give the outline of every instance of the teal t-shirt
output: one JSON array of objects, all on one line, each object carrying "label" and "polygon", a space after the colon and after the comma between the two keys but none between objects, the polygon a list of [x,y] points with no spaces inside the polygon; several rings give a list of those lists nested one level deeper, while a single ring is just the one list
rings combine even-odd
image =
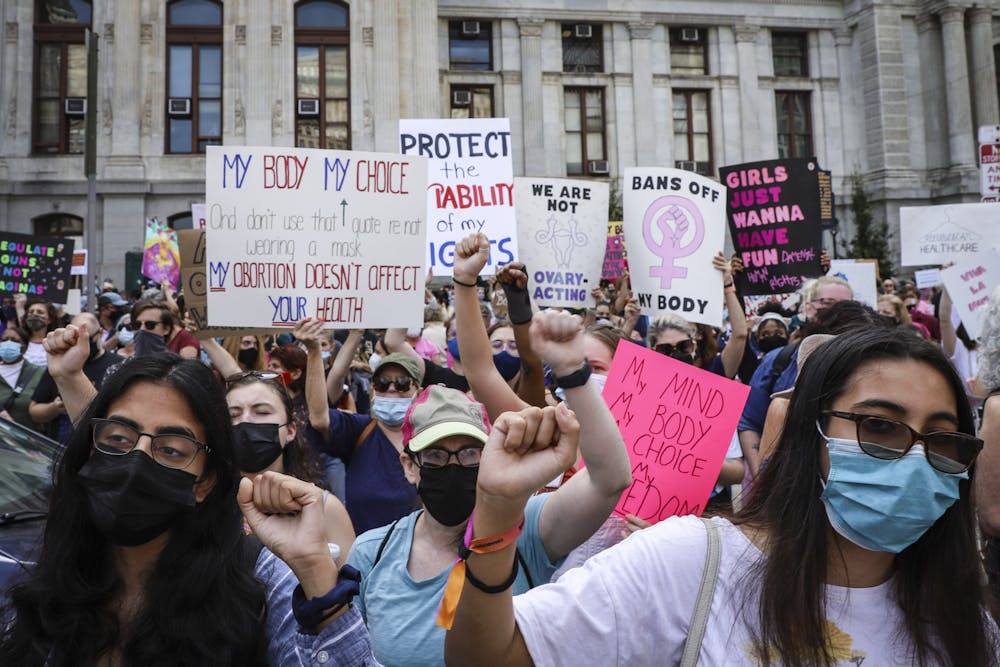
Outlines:
[{"label": "teal t-shirt", "polygon": [[[362,573],[361,591],[355,601],[368,625],[374,655],[380,663],[387,666],[444,665],[445,630],[436,625],[437,613],[450,568],[427,580],[414,581],[407,569],[416,519],[420,512],[414,512],[400,519],[388,541],[377,564],[373,567],[376,554],[390,526],[384,526],[368,531],[356,539],[347,561]],[[535,586],[548,582],[560,563],[549,562],[538,531],[538,522],[541,508],[549,495],[531,497],[526,507],[524,529],[518,540],[518,550],[531,575],[531,581]],[[513,587],[514,595],[526,592],[530,588],[523,566],[519,571]]]}]

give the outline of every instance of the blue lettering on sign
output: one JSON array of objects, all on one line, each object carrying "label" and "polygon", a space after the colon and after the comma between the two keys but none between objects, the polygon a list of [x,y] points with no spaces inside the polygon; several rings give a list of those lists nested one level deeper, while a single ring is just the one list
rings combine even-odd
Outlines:
[{"label": "blue lettering on sign", "polygon": [[230,263],[209,262],[209,286],[224,288],[227,275],[230,267]]},{"label": "blue lettering on sign", "polygon": [[268,295],[268,299],[273,309],[272,323],[297,322],[307,316],[306,311],[306,297],[301,297],[281,296],[276,299]]},{"label": "blue lettering on sign", "polygon": [[[451,240],[438,245],[433,242],[429,243],[432,266],[442,265],[446,268],[453,267],[454,250],[456,243]],[[487,261],[487,265],[493,265],[494,252],[498,253],[496,265],[501,266],[514,261],[514,256],[509,247],[512,242],[512,237],[506,237],[498,240],[491,239],[490,243],[493,249]]]},{"label": "blue lettering on sign", "polygon": [[223,158],[224,164],[222,178],[222,185],[223,189],[227,188],[227,175],[231,169],[235,172],[236,188],[240,189],[247,174],[253,156],[247,157],[245,162],[240,154],[236,154],[232,160],[230,160],[228,154],[224,154]]},{"label": "blue lettering on sign", "polygon": [[350,163],[350,158],[342,162],[340,158],[331,161],[328,157],[323,160],[325,165],[324,174],[324,190],[329,190],[329,177],[331,172],[333,172],[335,181],[334,187],[339,193],[342,189]]}]

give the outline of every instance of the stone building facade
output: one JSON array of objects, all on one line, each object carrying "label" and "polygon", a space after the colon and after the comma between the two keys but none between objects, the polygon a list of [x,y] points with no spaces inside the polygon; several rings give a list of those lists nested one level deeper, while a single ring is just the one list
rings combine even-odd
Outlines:
[{"label": "stone building facade", "polygon": [[97,132],[97,202],[92,223],[98,274],[122,281],[126,252],[141,248],[141,220],[152,215],[185,226],[191,203],[204,200],[204,144],[331,146],[396,152],[399,118],[496,115],[510,118],[517,175],[617,179],[628,166],[682,166],[714,175],[722,164],[811,153],[833,174],[843,232],[850,236],[849,177],[861,173],[880,214],[896,227],[899,206],[978,201],[976,126],[1000,123],[996,64],[1000,47],[1000,0],[777,0],[768,2],[624,0],[523,0],[496,3],[472,0],[302,0],[3,0],[0,11],[0,228],[16,232],[78,234],[87,216],[87,187],[83,172],[80,70],[84,23],[98,35]]}]

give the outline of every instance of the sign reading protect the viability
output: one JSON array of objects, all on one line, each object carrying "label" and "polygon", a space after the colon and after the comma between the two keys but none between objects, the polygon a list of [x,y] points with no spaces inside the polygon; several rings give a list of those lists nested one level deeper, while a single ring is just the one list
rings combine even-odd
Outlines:
[{"label": "sign reading protect the viability", "polygon": [[515,197],[518,219],[518,259],[526,264],[532,301],[540,307],[560,307],[583,308],[592,305],[591,290],[599,285],[605,250],[602,245],[607,229],[609,187],[606,183],[567,179],[515,178]]},{"label": "sign reading protect the viability", "polygon": [[920,207],[905,207],[900,209],[900,232],[901,260],[902,266],[916,266],[947,263],[973,259],[990,248],[997,248],[1000,240],[1000,207],[986,203],[974,203]]},{"label": "sign reading protect the viability", "polygon": [[498,266],[514,261],[518,254],[509,119],[400,119],[400,152],[406,156],[420,156],[428,159],[426,204],[427,236],[427,260],[435,276],[451,276],[455,244],[470,233],[483,232],[490,238],[491,252],[483,273],[491,276]]},{"label": "sign reading protect the viability", "polygon": [[[819,258],[822,247],[820,169],[814,159],[792,158],[734,165],[720,168],[720,178],[728,189],[727,213],[730,231],[736,254],[742,259],[743,269],[736,278],[741,281],[740,292],[745,295],[777,294],[797,291],[807,279],[822,275]],[[832,212],[832,189],[827,194]]]},{"label": "sign reading protect the viability", "polygon": [[960,318],[969,336],[974,339],[979,338],[982,331],[982,320],[990,295],[1000,282],[1000,254],[992,248],[976,258],[963,261],[941,271],[940,276],[953,303],[953,308]]},{"label": "sign reading protect the viability", "polygon": [[11,295],[24,294],[30,297],[40,297],[52,303],[66,303],[73,261],[74,241],[70,239],[1,232],[0,237],[0,295]]},{"label": "sign reading protect the viability", "polygon": [[722,320],[723,299],[722,274],[712,266],[712,257],[724,247],[726,188],[715,181],[691,172],[662,168],[628,168],[625,173],[625,184],[623,196],[625,241],[628,248],[631,286],[643,314],[654,316],[667,312],[675,313],[688,320],[717,326]]},{"label": "sign reading protect the viability", "polygon": [[206,158],[208,301],[209,323],[213,326],[292,327],[304,317],[318,318],[338,327],[376,328],[414,326],[422,322],[426,247],[425,202],[427,160],[423,158],[374,153],[290,148],[286,147],[209,147]]},{"label": "sign reading protect the viability", "polygon": [[620,341],[602,394],[624,438],[632,468],[632,484],[623,492],[615,509],[619,515],[633,514],[649,522],[657,522],[670,516],[701,513],[716,482],[749,392],[749,387],[626,341]]}]

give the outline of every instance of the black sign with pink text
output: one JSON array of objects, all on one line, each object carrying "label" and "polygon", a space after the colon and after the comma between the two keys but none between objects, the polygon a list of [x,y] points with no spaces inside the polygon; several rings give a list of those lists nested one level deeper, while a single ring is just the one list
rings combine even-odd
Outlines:
[{"label": "black sign with pink text", "polygon": [[788,293],[798,290],[806,280],[822,275],[819,258],[822,247],[820,168],[815,158],[792,158],[734,165],[720,168],[720,179],[727,188],[727,216],[736,254],[742,260],[743,270],[738,276],[741,294],[745,296]]}]

